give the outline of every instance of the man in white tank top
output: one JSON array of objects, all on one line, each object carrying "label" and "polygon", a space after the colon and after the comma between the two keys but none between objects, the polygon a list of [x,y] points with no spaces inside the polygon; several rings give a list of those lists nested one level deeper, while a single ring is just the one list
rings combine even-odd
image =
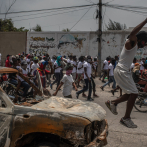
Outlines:
[{"label": "man in white tank top", "polygon": [[129,128],[137,128],[137,125],[134,124],[130,116],[135,102],[138,95],[138,91],[134,82],[132,76],[130,69],[131,64],[136,53],[138,48],[142,48],[146,45],[147,41],[147,33],[143,31],[139,32],[147,22],[147,19],[140,24],[132,30],[132,31],[128,37],[127,41],[126,41],[121,53],[118,65],[116,67],[114,73],[114,77],[116,81],[116,82],[123,91],[125,94],[123,95],[119,98],[115,100],[105,102],[106,106],[109,108],[112,113],[116,115],[118,114],[117,109],[116,109],[118,104],[123,102],[127,101],[127,105],[126,112],[123,118],[121,118],[120,122],[124,125]]}]

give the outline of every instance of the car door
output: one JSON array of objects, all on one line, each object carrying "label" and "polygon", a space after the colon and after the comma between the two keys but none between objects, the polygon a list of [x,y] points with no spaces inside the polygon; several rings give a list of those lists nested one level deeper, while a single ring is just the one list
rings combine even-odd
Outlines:
[{"label": "car door", "polygon": [[12,116],[10,112],[10,108],[8,108],[7,104],[5,102],[2,98],[0,94],[0,147],[8,147],[10,144],[10,134],[11,126]]}]

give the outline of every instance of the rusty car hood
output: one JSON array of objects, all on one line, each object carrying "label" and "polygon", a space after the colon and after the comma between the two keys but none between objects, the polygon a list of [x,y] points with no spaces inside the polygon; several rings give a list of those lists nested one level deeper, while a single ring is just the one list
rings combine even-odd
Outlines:
[{"label": "rusty car hood", "polygon": [[91,102],[85,102],[80,100],[74,99],[70,99],[59,97],[54,97],[54,96],[50,98],[32,106],[31,108],[34,109],[40,110],[44,110],[52,112],[62,113],[72,115],[80,116],[85,118],[91,121],[102,121],[106,116],[106,111],[99,105],[95,103]]}]

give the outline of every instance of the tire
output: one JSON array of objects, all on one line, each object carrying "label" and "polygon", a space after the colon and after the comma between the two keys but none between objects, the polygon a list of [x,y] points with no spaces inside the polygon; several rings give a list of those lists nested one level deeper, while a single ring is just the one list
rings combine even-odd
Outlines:
[{"label": "tire", "polygon": [[144,98],[140,97],[138,97],[135,102],[134,106],[136,110],[143,113],[147,113],[147,105],[144,105]]},{"label": "tire", "polygon": [[58,147],[54,144],[49,142],[41,142],[43,143],[39,143],[36,147]]}]

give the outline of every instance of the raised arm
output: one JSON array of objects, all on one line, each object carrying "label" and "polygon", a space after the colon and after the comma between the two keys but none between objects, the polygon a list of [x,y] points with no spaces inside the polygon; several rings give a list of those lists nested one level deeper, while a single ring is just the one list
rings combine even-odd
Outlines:
[{"label": "raised arm", "polygon": [[145,20],[133,29],[129,36],[128,40],[125,45],[126,49],[129,50],[131,49],[136,45],[137,41],[137,37],[136,36],[137,34],[143,27],[147,22],[147,19],[145,19]]}]

